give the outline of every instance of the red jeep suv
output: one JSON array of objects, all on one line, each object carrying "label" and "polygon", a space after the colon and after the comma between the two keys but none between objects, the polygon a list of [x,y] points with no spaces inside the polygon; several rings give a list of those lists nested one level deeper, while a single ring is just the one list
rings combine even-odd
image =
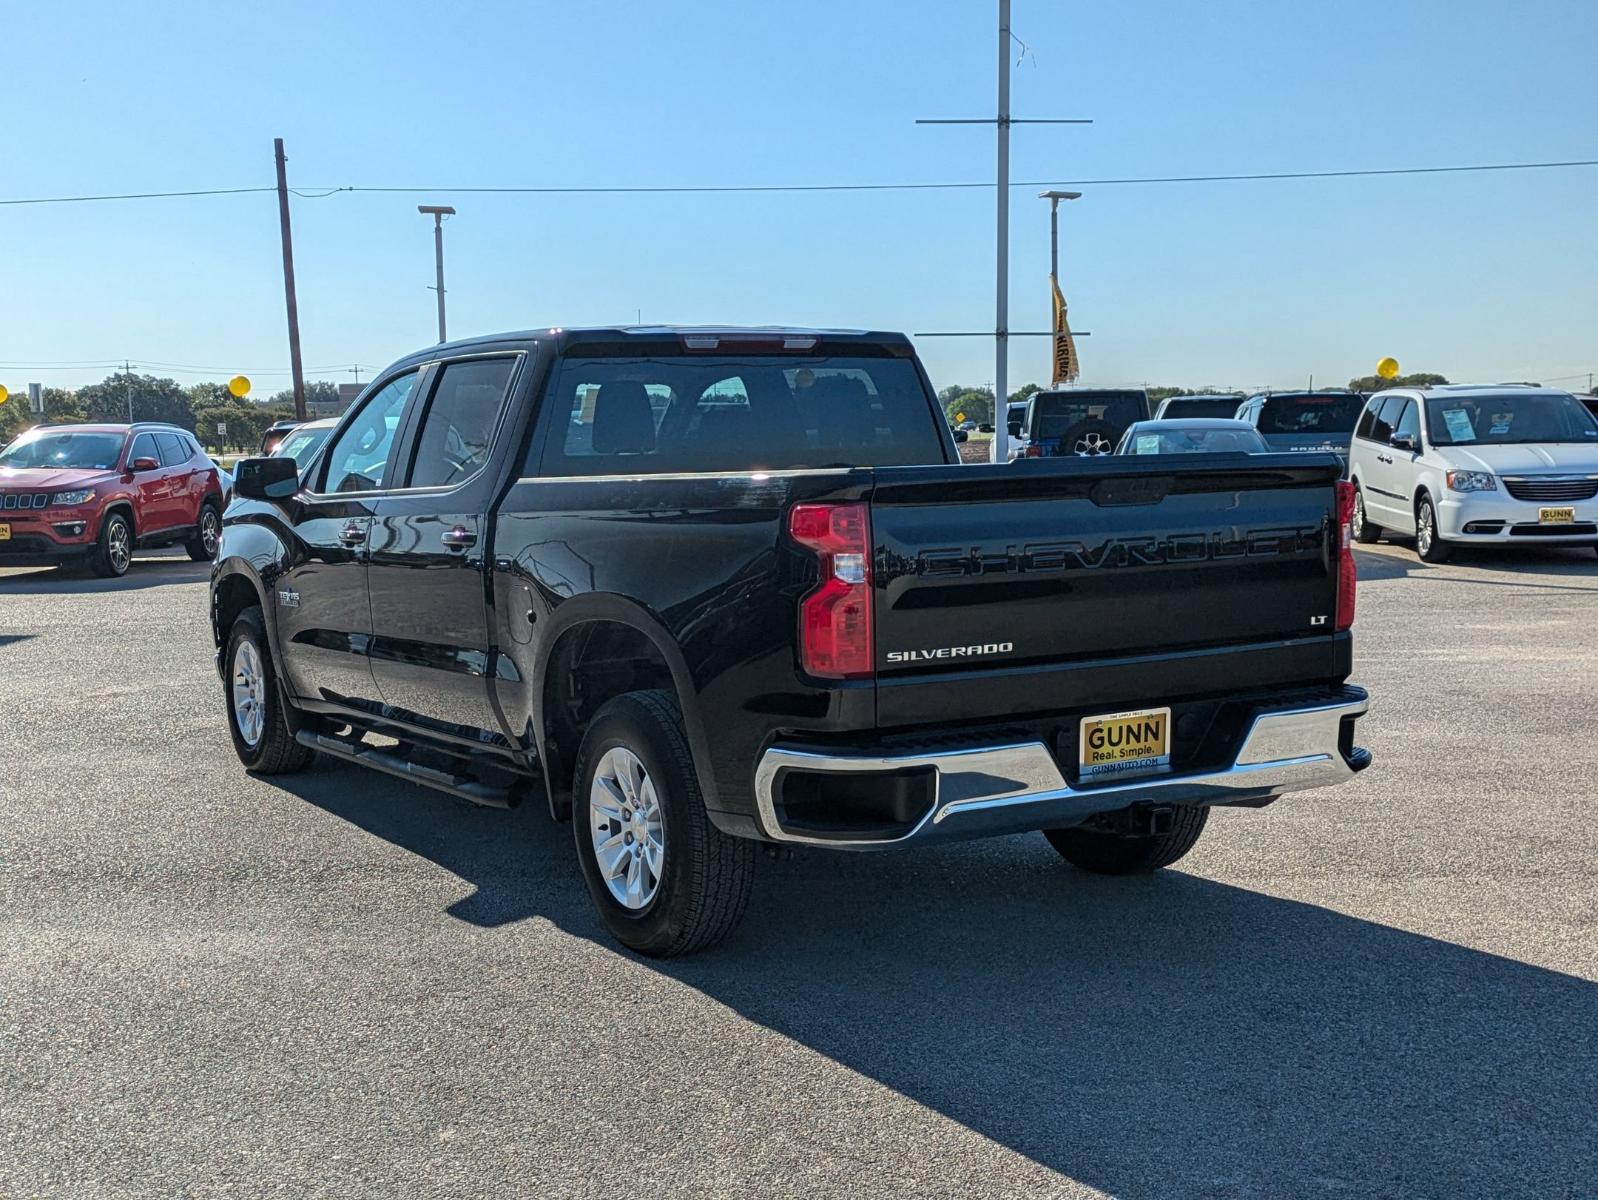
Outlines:
[{"label": "red jeep suv", "polygon": [[117,577],[128,571],[134,548],[182,543],[194,561],[212,560],[220,536],[223,490],[218,471],[189,431],[167,424],[138,423],[131,425],[94,424],[38,427],[20,436],[0,454],[0,566],[89,564],[98,576]]}]

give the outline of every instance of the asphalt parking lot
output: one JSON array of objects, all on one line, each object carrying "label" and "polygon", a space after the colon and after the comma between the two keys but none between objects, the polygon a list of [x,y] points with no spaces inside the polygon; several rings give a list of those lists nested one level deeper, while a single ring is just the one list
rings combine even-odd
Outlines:
[{"label": "asphalt parking lot", "polygon": [[144,555],[121,582],[0,570],[0,1196],[972,1195],[1577,1197],[1598,1194],[1598,565],[1591,551],[1479,557],[1426,567],[1404,546],[1361,551],[1357,674],[1376,702],[1361,730],[1377,762],[1348,788],[1217,815],[1195,853],[1154,878],[1104,879],[1071,872],[1036,835],[884,856],[801,855],[763,863],[750,915],[725,947],[661,965],[623,954],[602,937],[579,880],[569,832],[534,810],[491,812],[337,764],[271,782],[245,776],[229,748],[206,622],[206,567]]}]

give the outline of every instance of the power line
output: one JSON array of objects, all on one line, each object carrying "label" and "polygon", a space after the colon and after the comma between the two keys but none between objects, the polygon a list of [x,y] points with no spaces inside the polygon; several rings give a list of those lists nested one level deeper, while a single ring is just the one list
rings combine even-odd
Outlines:
[{"label": "power line", "polygon": [[[446,187],[354,186],[334,190],[375,193],[582,194],[632,194],[822,192],[979,189],[993,188],[993,182],[950,182],[864,183],[854,184],[573,186]],[[1019,181],[1010,183],[1010,188],[1066,187],[1333,178],[1504,171],[1598,166],[1597,159],[1517,163],[1291,172],[1173,176],[1146,176],[1096,179]]]},{"label": "power line", "polygon": [[[529,194],[536,195],[809,193],[987,189],[995,185],[988,181],[932,181],[924,182],[795,184],[540,186],[375,186],[351,185],[320,189],[290,189],[301,198],[325,198],[341,193],[394,194]],[[1268,181],[1497,172],[1598,167],[1598,159],[1311,171],[1123,177],[1013,181],[1010,188],[1111,186]],[[273,186],[173,191],[0,199],[0,206],[13,206],[213,196],[273,192]]]},{"label": "power line", "polygon": [[227,195],[276,191],[271,187],[238,187],[211,189],[69,196],[37,198],[0,199],[0,205],[25,205],[170,198]]}]

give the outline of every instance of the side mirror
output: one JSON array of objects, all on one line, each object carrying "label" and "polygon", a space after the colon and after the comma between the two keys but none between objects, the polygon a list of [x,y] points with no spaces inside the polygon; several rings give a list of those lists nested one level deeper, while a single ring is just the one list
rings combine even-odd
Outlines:
[{"label": "side mirror", "polygon": [[1390,439],[1390,446],[1395,449],[1411,453],[1419,453],[1420,449],[1417,438],[1407,435],[1393,435]]},{"label": "side mirror", "polygon": [[968,431],[961,429],[952,430],[955,443],[966,443],[968,440]]},{"label": "side mirror", "polygon": [[297,462],[289,457],[258,457],[241,460],[236,466],[234,488],[235,495],[256,500],[282,500],[293,496],[300,486]]},{"label": "side mirror", "polygon": [[142,456],[132,460],[129,465],[129,470],[134,473],[159,469],[160,463],[155,457]]},{"label": "side mirror", "polygon": [[1012,422],[1007,424],[1008,433],[1010,437],[1020,437],[1022,430],[1022,424],[1018,422]]}]

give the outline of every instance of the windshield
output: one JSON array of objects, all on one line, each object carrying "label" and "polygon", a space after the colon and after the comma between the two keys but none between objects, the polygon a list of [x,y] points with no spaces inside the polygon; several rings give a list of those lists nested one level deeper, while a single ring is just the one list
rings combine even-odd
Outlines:
[{"label": "windshield", "polygon": [[1206,452],[1239,452],[1248,453],[1267,452],[1269,448],[1261,437],[1251,429],[1203,429],[1199,428],[1151,430],[1145,429],[1132,430],[1120,453],[1127,454],[1160,454]]},{"label": "windshield", "polygon": [[0,454],[0,467],[17,468],[54,468],[112,470],[120,458],[124,437],[119,433],[97,432],[63,432],[24,435]]},{"label": "windshield", "polygon": [[944,421],[910,358],[837,356],[793,360],[769,356],[691,355],[684,356],[565,358],[545,408],[563,415],[542,456],[540,472],[546,475],[589,475],[751,471],[833,467],[935,464],[946,462]]},{"label": "windshield", "polygon": [[1173,397],[1165,405],[1161,415],[1164,419],[1187,418],[1232,418],[1242,402],[1242,397]]},{"label": "windshield", "polygon": [[274,457],[290,457],[302,468],[307,465],[309,459],[332,431],[332,427],[308,429],[303,427],[288,434],[270,454]]},{"label": "windshield", "polygon": [[1258,429],[1263,434],[1342,434],[1351,435],[1365,402],[1358,394],[1339,394],[1277,395],[1266,398],[1258,420]]},{"label": "windshield", "polygon": [[1038,394],[1032,401],[1030,439],[1054,439],[1098,434],[1115,441],[1130,424],[1148,417],[1143,394],[1136,392],[1086,392],[1074,394]]},{"label": "windshield", "polygon": [[1428,429],[1432,445],[1522,444],[1527,443],[1598,443],[1598,421],[1571,395],[1506,393],[1454,398],[1431,398],[1427,400]]}]

